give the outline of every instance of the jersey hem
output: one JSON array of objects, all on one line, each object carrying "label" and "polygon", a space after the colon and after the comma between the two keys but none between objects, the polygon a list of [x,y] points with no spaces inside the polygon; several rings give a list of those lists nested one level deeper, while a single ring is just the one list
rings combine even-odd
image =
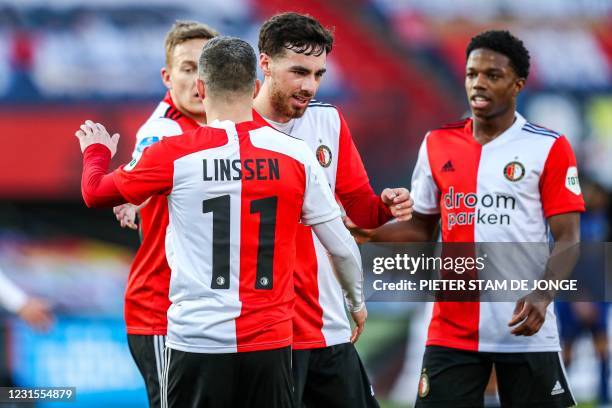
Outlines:
[{"label": "jersey hem", "polygon": [[349,343],[350,341],[350,336],[344,336],[340,337],[334,337],[327,340],[302,341],[296,341],[292,344],[292,348],[296,350],[315,349],[328,347],[340,344]]},{"label": "jersey hem", "polygon": [[291,336],[289,338],[273,342],[236,345],[228,346],[197,346],[180,343],[168,340],[166,342],[167,347],[183,352],[207,354],[241,353],[242,352],[260,351],[276,349],[291,346]]},{"label": "jersey hem", "polygon": [[467,351],[495,353],[522,353],[545,352],[557,352],[561,351],[560,345],[548,346],[538,346],[534,348],[530,345],[527,349],[525,345],[515,345],[503,346],[497,345],[493,346],[485,345],[475,345],[471,347],[462,342],[454,342],[446,340],[439,340],[436,339],[432,340],[428,340],[425,346],[436,346]]},{"label": "jersey hem", "polygon": [[127,334],[144,335],[167,335],[167,328],[153,328],[133,327],[127,326]]},{"label": "jersey hem", "polygon": [[561,352],[561,347],[557,345],[553,346],[542,347],[538,346],[535,349],[530,346],[520,345],[515,346],[507,346],[503,347],[497,346],[493,347],[481,346],[478,350],[479,352],[498,353],[524,353],[547,352]]}]

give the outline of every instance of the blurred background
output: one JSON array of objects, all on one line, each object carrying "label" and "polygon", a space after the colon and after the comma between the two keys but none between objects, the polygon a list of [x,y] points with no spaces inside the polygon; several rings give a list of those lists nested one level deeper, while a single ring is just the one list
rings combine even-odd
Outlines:
[{"label": "blurred background", "polygon": [[[527,43],[533,66],[527,87],[519,99],[519,109],[529,120],[567,135],[578,157],[583,187],[595,193],[587,195],[589,217],[582,222],[591,240],[609,241],[612,179],[612,0],[306,0],[287,2],[280,0],[150,0],[0,0],[0,266],[7,276],[29,294],[49,301],[56,319],[48,333],[38,333],[13,316],[4,314],[0,356],[1,376],[23,386],[77,386],[78,400],[69,407],[145,407],[146,397],[143,384],[127,348],[122,312],[122,297],[131,258],[138,245],[138,233],[120,229],[111,210],[86,210],[80,196],[81,155],[73,133],[84,119],[99,121],[122,136],[114,166],[129,160],[137,130],[165,94],[159,72],[164,62],[163,36],[177,18],[205,22],[222,33],[242,37],[256,46],[259,26],[264,20],[279,11],[307,12],[335,29],[336,40],[317,99],[338,105],[346,117],[376,192],[387,186],[409,186],[418,148],[426,131],[468,115],[463,86],[465,48],[470,38],[484,29],[508,29]],[[370,305],[371,317],[359,346],[383,406],[407,407],[414,401],[427,322],[423,305],[399,303]],[[587,334],[577,340],[569,373],[574,392],[584,406],[597,406],[599,373],[597,355]]]}]

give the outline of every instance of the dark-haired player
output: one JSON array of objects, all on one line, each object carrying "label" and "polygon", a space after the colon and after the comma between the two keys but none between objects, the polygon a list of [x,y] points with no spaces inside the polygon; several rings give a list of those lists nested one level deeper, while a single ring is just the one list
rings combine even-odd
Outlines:
[{"label": "dark-haired player", "polygon": [[[473,37],[467,48],[465,87],[471,110],[471,118],[428,132],[420,149],[412,181],[414,212],[412,220],[406,223],[389,224],[369,234],[375,241],[431,241],[433,232],[440,222],[442,242],[547,242],[549,229],[555,241],[549,262],[566,248],[580,242],[579,213],[584,210],[575,158],[567,139],[556,132],[528,122],[516,110],[516,98],[522,89],[529,74],[529,54],[522,42],[507,31],[487,31]],[[534,292],[517,302],[437,302],[434,306],[423,363],[416,407],[482,407],[484,390],[494,364],[502,407],[569,407],[575,404],[559,355],[560,347],[551,293]],[[554,266],[558,269],[570,269],[572,265]]]},{"label": "dark-haired player", "polygon": [[[260,66],[264,74],[264,82],[255,100],[255,119],[305,142],[315,155],[329,185],[350,219],[359,226],[369,228],[380,226],[395,216],[402,220],[410,217],[411,203],[406,189],[385,189],[379,198],[373,191],[359,154],[353,142],[348,126],[339,110],[333,106],[313,99],[326,72],[326,59],[332,49],[333,39],[331,32],[310,16],[293,13],[284,13],[272,17],[261,26],[259,37]],[[353,408],[377,406],[369,380],[353,344],[359,333],[352,335],[345,309],[343,295],[326,252],[310,227],[300,226],[297,237],[297,258],[295,279],[297,299],[294,321],[293,366],[296,405],[304,404],[309,407],[349,407]]]}]

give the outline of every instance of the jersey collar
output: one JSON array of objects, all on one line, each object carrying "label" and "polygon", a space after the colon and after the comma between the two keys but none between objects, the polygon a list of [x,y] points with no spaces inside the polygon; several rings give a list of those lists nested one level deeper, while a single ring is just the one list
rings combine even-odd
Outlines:
[{"label": "jersey collar", "polygon": [[[486,143],[483,147],[496,144],[501,140],[505,140],[507,138],[520,133],[520,131],[527,122],[525,118],[519,113],[515,111],[515,119],[512,125],[490,142]],[[472,131],[473,129],[473,119],[469,118],[464,128],[465,134],[476,143],[477,143],[474,139]]]},{"label": "jersey collar", "polygon": [[227,120],[219,121],[221,120],[216,120],[212,122],[207,126],[222,129],[229,130],[233,132],[234,130],[239,133],[246,132],[260,128],[265,125],[254,120],[237,123]]},{"label": "jersey collar", "polygon": [[167,91],[162,101],[170,106],[180,112],[182,116],[177,120],[178,122],[183,121],[197,127],[203,126],[195,120],[185,114],[177,108],[173,101],[169,91]]}]

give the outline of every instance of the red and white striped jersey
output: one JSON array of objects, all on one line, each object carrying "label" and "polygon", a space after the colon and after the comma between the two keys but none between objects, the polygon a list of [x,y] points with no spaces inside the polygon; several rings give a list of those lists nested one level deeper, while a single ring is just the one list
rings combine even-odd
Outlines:
[{"label": "red and white striped jersey", "polygon": [[[165,243],[168,220],[168,209],[166,196],[153,196],[145,207],[140,210],[139,230],[141,237],[141,244],[133,260],[126,288],[124,312],[128,334],[149,335],[166,335],[167,323],[167,311],[170,304],[168,293],[170,277],[170,270],[166,258]],[[166,137],[178,135],[199,127],[198,123],[177,110],[168,92],[137,133],[133,159],[137,161],[145,148]]]},{"label": "red and white striped jersey", "polygon": [[254,122],[235,123],[224,121],[202,127],[176,138],[166,138],[146,149],[140,158],[113,173],[113,181],[123,197],[130,202],[139,203],[156,194],[168,195],[169,219],[166,250],[171,269],[167,345],[172,348],[188,352],[215,353],[242,352],[288,347],[292,341],[292,321],[294,298],[293,272],[295,267],[296,237],[299,222],[308,225],[329,221],[339,216],[339,210],[320,167],[303,142]]},{"label": "red and white striped jersey", "polygon": [[[317,101],[312,101],[301,118],[292,119],[293,123],[290,135],[303,140],[314,155],[325,175],[329,185],[347,214],[354,223],[364,228],[372,228],[382,225],[392,217],[388,209],[372,189],[360,156],[354,144],[348,127],[341,114],[334,106]],[[319,348],[349,342],[351,333],[342,290],[336,278],[327,252],[309,226],[299,226],[297,237],[297,255],[295,281],[296,301],[294,323],[294,349],[306,349]],[[254,118],[261,123],[271,126],[262,116],[254,111]]]},{"label": "red and white striped jersey", "polygon": [[[514,124],[491,142],[481,145],[473,138],[471,118],[428,133],[420,149],[412,181],[412,194],[415,212],[441,215],[441,237],[443,242],[491,242],[548,243],[547,218],[558,214],[584,211],[584,203],[578,182],[578,174],[574,154],[566,138],[555,132],[530,123],[517,113]],[[439,302],[435,304],[429,329],[427,344],[468,350],[494,352],[560,351],[556,321],[553,305],[549,306],[544,324],[538,333],[532,336],[513,336],[508,325],[516,305],[511,302]],[[488,262],[495,264],[495,259],[489,258]]]}]

